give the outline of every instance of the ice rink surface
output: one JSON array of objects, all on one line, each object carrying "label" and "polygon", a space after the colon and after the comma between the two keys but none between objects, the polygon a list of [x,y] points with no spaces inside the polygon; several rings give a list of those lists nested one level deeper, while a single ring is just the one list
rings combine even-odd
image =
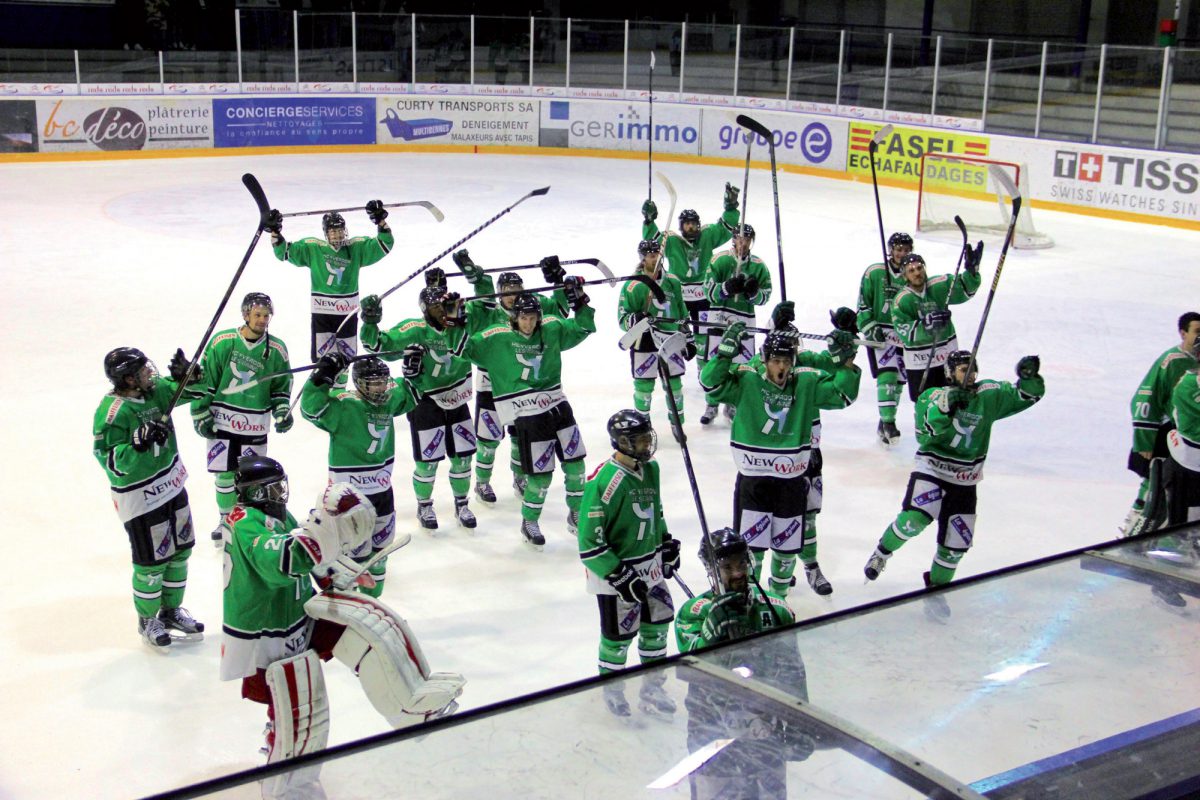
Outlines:
[{"label": "ice rink surface", "polygon": [[[140,346],[163,368],[176,346],[192,354],[254,232],[257,212],[239,177],[252,171],[282,212],[360,205],[369,199],[433,201],[446,215],[441,225],[419,208],[392,212],[396,251],[361,276],[363,294],[385,290],[528,191],[549,184],[548,196],[529,200],[465,245],[483,267],[533,263],[551,252],[567,258],[600,257],[619,275],[633,271],[646,179],[644,160],[379,153],[0,165],[1,258],[13,277],[3,330],[5,479],[2,486],[6,574],[0,598],[0,708],[0,797],[131,797],[172,788],[258,765],[264,708],[240,699],[238,684],[219,682],[222,558],[206,540],[217,518],[212,481],[185,408],[174,415],[197,531],[185,604],[210,630],[206,641],[157,656],[136,637],[127,539],[112,509],[105,475],[89,453],[92,416],[108,386],[101,359],[113,346]],[[1011,380],[1019,356],[1039,353],[1048,393],[1042,404],[997,425],[979,497],[976,542],[958,572],[965,576],[1112,538],[1134,495],[1137,479],[1124,468],[1130,441],[1129,398],[1154,358],[1178,340],[1174,321],[1197,306],[1197,233],[1034,210],[1035,224],[1057,242],[1049,251],[1010,251],[979,355],[981,376]],[[465,709],[595,674],[598,619],[572,539],[566,533],[561,474],[556,474],[542,523],[548,546],[538,554],[520,544],[518,511],[502,446],[494,480],[501,501],[492,509],[473,503],[480,525],[474,536],[455,526],[444,466],[434,495],[442,526],[435,537],[416,531],[406,424],[400,423],[396,472],[397,526],[414,532],[413,543],[391,559],[384,598],[410,621],[433,668],[466,675]],[[799,586],[789,600],[802,619],[919,588],[936,544],[932,528],[901,550],[877,583],[864,585],[861,566],[901,503],[913,455],[912,406],[905,397],[898,420],[905,438],[889,452],[876,443],[875,383],[866,374],[858,402],[845,411],[824,413],[825,501],[819,520],[820,563],[836,589],[828,601]],[[802,330],[827,333],[829,308],[854,304],[861,273],[881,253],[870,184],[780,174],[787,286]],[[611,452],[603,425],[610,414],[633,403],[627,356],[617,349],[616,289],[594,287],[599,332],[565,358],[563,383],[584,432],[589,472]],[[290,346],[293,365],[307,363],[309,276],[275,259],[263,237],[217,329],[239,325],[238,301],[249,290],[269,292],[277,309],[270,329]],[[730,524],[733,475],[726,421],[699,427],[702,397],[691,373],[685,380],[690,448],[711,526]],[[678,448],[667,431],[663,397],[654,397],[670,529],[684,544],[683,577],[697,591],[707,585],[696,555],[699,525]],[[325,480],[326,435],[299,418],[291,433],[271,436],[270,451],[289,471],[293,512],[302,517]],[[386,729],[342,664],[326,665],[334,744]],[[680,204],[715,222],[726,180],[741,186],[741,168],[659,163],[679,191]],[[747,220],[759,231],[755,252],[777,271],[769,171],[752,171]],[[999,253],[999,237],[985,237],[984,289],[953,314],[962,345],[972,341]],[[959,245],[956,234],[915,237],[932,273],[953,272]],[[884,188],[881,192],[887,230],[911,230],[917,194]],[[419,278],[384,302],[384,324],[415,316]],[[318,217],[287,220],[288,239],[320,234]],[[372,232],[365,214],[347,214],[351,235]],[[669,200],[657,181],[653,191],[664,221]],[[808,654],[811,681],[832,680]],[[912,674],[928,651],[896,671]],[[890,702],[903,703],[902,682]]]}]

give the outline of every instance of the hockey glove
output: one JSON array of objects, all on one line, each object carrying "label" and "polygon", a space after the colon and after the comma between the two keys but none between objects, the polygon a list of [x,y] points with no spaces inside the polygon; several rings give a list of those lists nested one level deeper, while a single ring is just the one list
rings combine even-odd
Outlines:
[{"label": "hockey glove", "polygon": [[275,426],[275,432],[280,434],[288,432],[294,426],[294,418],[289,408],[285,406],[280,406],[274,410],[273,415]]},{"label": "hockey glove", "polygon": [[933,330],[943,328],[950,322],[951,316],[949,309],[937,309],[926,313],[922,317],[922,323],[927,330]]},{"label": "hockey glove", "polygon": [[275,235],[280,235],[282,230],[283,222],[283,215],[276,209],[271,209],[264,213],[261,222],[263,230]]},{"label": "hockey glove", "polygon": [[846,307],[839,307],[837,310],[829,312],[832,325],[839,330],[850,332],[852,334],[858,334],[857,315],[852,309]]},{"label": "hockey glove", "polygon": [[726,298],[733,297],[740,293],[745,289],[747,280],[746,275],[740,273],[732,276],[722,284],[722,293]]},{"label": "hockey glove", "polygon": [[162,446],[167,442],[169,431],[167,425],[155,419],[151,419],[144,422],[133,432],[131,443],[132,447],[139,452],[144,452],[154,445]]},{"label": "hockey glove", "polygon": [[[172,357],[168,365],[168,370],[171,378],[178,383],[183,381],[186,376],[190,362],[186,358],[182,350],[178,348],[176,352]],[[201,365],[197,363],[191,374],[189,385],[200,382],[203,377],[203,370]]]},{"label": "hockey glove", "polygon": [[379,227],[390,214],[383,205],[381,200],[376,199],[366,202],[365,210],[372,223]]},{"label": "hockey glove", "polygon": [[723,201],[725,211],[732,211],[738,209],[738,198],[740,193],[740,189],[726,182]]},{"label": "hockey glove", "polygon": [[213,439],[217,437],[217,433],[214,420],[210,409],[206,408],[201,412],[193,414],[193,423],[194,429],[199,436],[205,439]]},{"label": "hockey glove", "polygon": [[565,270],[561,266],[559,258],[555,255],[542,258],[539,264],[543,277],[548,283],[555,284],[560,284],[566,276]]},{"label": "hockey glove", "polygon": [[610,585],[625,602],[632,604],[644,602],[648,596],[649,590],[646,582],[628,565],[623,563],[605,578]]},{"label": "hockey glove", "polygon": [[758,279],[753,276],[747,276],[745,279],[744,285],[741,291],[742,293],[747,299],[752,301],[759,292],[760,285]]},{"label": "hockey glove", "polygon": [[376,513],[370,501],[358,490],[345,483],[336,483],[327,487],[318,499],[317,507],[311,510],[308,518],[294,535],[314,563],[314,573],[321,577],[326,577],[340,556],[347,555],[363,545],[371,536],[376,518]]},{"label": "hockey glove", "polygon": [[982,260],[984,245],[983,241],[978,241],[976,247],[972,250],[968,245],[964,251],[964,262],[968,273],[974,276],[978,275],[980,265]]},{"label": "hockey glove", "polygon": [[421,374],[423,366],[424,352],[424,348],[418,344],[410,344],[405,349],[402,358],[402,375],[405,379],[412,380]]},{"label": "hockey glove", "polygon": [[853,340],[853,335],[848,331],[834,329],[826,338],[828,352],[835,361],[842,364],[848,364],[853,361],[857,351],[857,346]]},{"label": "hockey glove", "polygon": [[948,416],[952,416],[969,405],[972,393],[959,387],[948,387],[938,391],[937,395],[934,399],[935,404],[940,411]]},{"label": "hockey glove", "polygon": [[687,339],[685,347],[684,356],[686,361],[692,361],[696,356],[698,352],[694,337],[689,330],[687,333]]},{"label": "hockey glove", "polygon": [[772,313],[771,319],[773,328],[782,329],[786,327],[795,320],[795,305],[793,301],[783,301],[778,303]]},{"label": "hockey glove", "polygon": [[425,271],[424,276],[426,287],[431,288],[439,288],[444,290],[447,286],[447,280],[445,271],[439,267],[431,267]]},{"label": "hockey glove", "polygon": [[377,295],[373,294],[363,297],[360,303],[360,316],[364,324],[377,325],[382,321],[382,303],[381,298]]},{"label": "hockey glove", "polygon": [[643,203],[641,210],[643,217],[644,224],[649,225],[657,219],[658,212],[656,204],[652,200],[648,199]]},{"label": "hockey glove", "polygon": [[732,359],[737,355],[741,348],[741,342],[744,336],[746,324],[742,322],[736,322],[725,331],[717,349],[717,356],[723,358]]},{"label": "hockey glove", "polygon": [[466,311],[460,294],[456,292],[449,292],[443,296],[442,304],[445,314],[445,325],[448,327],[464,327],[466,324]]},{"label": "hockey glove", "polygon": [[484,272],[482,268],[476,265],[466,249],[462,249],[452,254],[452,260],[462,271],[465,278],[472,284],[479,283],[484,277]]},{"label": "hockey glove", "polygon": [[744,635],[745,629],[742,618],[745,612],[745,597],[739,592],[728,592],[715,598],[706,615],[701,627],[701,635],[707,642],[728,641]]},{"label": "hockey glove", "polygon": [[564,295],[572,311],[577,312],[591,301],[583,289],[584,278],[580,276],[570,276],[563,279],[564,289]]},{"label": "hockey glove", "polygon": [[348,363],[346,356],[339,352],[332,352],[323,356],[317,361],[317,365],[310,378],[313,384],[319,386],[332,385],[336,378],[346,367]]},{"label": "hockey glove", "polygon": [[680,550],[681,546],[680,541],[672,537],[668,536],[663,542],[661,546],[662,569],[664,578],[670,579],[680,568]]},{"label": "hockey glove", "polygon": [[1020,380],[1032,380],[1040,377],[1040,357],[1036,355],[1028,355],[1021,358],[1016,367],[1016,371],[1017,375]]}]

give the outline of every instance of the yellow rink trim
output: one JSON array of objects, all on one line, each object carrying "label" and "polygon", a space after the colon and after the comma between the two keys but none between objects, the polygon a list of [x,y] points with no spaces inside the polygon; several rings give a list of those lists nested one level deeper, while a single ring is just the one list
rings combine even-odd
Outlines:
[{"label": "yellow rink trim", "polygon": [[[313,154],[339,154],[418,153],[588,157],[645,160],[645,151],[556,148],[525,146],[418,144],[374,144],[370,145],[326,145],[223,148],[190,148],[170,150],[158,150],[33,153],[0,153],[0,164],[171,158],[197,158]],[[1096,208],[1042,200],[1029,200],[1030,207],[1109,219],[1200,231],[1200,220],[1179,219],[1126,211]],[[869,177],[816,167],[778,163],[777,170],[782,172],[858,182],[869,182]],[[655,153],[655,161],[722,166],[744,167],[745,159],[660,153]],[[917,185],[911,182],[879,177],[879,186],[917,191]],[[939,188],[936,193],[980,199],[976,194]],[[770,161],[752,160],[750,165],[759,169],[769,169]]]}]

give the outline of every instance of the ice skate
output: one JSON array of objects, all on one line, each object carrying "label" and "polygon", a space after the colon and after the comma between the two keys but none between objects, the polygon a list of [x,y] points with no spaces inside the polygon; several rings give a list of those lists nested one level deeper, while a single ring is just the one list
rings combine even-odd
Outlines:
[{"label": "ice skate", "polygon": [[[943,593],[933,593],[921,598],[926,616],[936,622],[944,624],[951,618],[951,609]],[[923,573],[923,578],[926,588],[931,588],[930,572]]]},{"label": "ice skate", "polygon": [[477,526],[477,521],[475,516],[468,506],[467,498],[455,498],[455,515],[459,525],[468,529],[475,529]]},{"label": "ice skate", "polygon": [[718,413],[718,406],[714,405],[707,405],[700,419],[700,425],[710,425],[715,419]]},{"label": "ice skate", "polygon": [[418,501],[417,517],[419,522],[422,527],[428,530],[436,530],[439,526],[433,506],[432,501]]},{"label": "ice skate", "polygon": [[475,494],[479,501],[489,505],[495,504],[497,500],[495,493],[489,482],[477,482],[474,490]]},{"label": "ice skate", "polygon": [[897,443],[901,436],[900,431],[893,422],[880,421],[877,427],[877,434],[880,441],[884,446],[889,447]]},{"label": "ice skate", "polygon": [[809,585],[815,593],[821,596],[828,596],[832,594],[833,588],[831,584],[824,575],[818,564],[815,563],[810,566],[805,567],[806,578]]},{"label": "ice skate", "polygon": [[624,690],[622,684],[606,684],[603,688],[603,698],[608,711],[617,717],[626,718],[631,716],[631,711],[630,706],[624,695]]},{"label": "ice skate", "polygon": [[204,624],[194,619],[187,609],[181,607],[173,608],[164,607],[159,610],[157,618],[167,630],[172,641],[186,641],[191,642],[203,640]]},{"label": "ice skate", "polygon": [[154,649],[164,651],[171,643],[171,637],[161,621],[156,617],[139,617],[138,631],[145,643]]},{"label": "ice skate", "polygon": [[569,510],[567,518],[567,527],[569,535],[576,538],[578,534],[578,528],[579,514],[578,510]]},{"label": "ice skate", "polygon": [[660,675],[653,677],[646,677],[639,691],[639,710],[650,716],[660,718],[670,718],[676,711],[676,704],[664,690],[665,676]]},{"label": "ice skate", "polygon": [[1155,586],[1151,588],[1154,597],[1171,607],[1178,608],[1186,607],[1187,603],[1184,597],[1179,593],[1169,588],[1161,586]]},{"label": "ice skate", "polygon": [[674,439],[678,444],[684,444],[686,440],[686,436],[683,432],[682,425],[678,427],[671,425],[671,432]]},{"label": "ice skate", "polygon": [[723,413],[725,418],[731,422],[733,421],[736,415],[736,407],[730,404],[723,404]]},{"label": "ice skate", "polygon": [[876,580],[885,568],[888,557],[876,549],[870,557],[864,568],[864,573],[868,581],[872,581]]},{"label": "ice skate", "polygon": [[541,551],[545,544],[545,539],[540,530],[540,526],[536,520],[531,520],[523,519],[521,526],[521,533],[526,544],[530,545],[535,550]]}]

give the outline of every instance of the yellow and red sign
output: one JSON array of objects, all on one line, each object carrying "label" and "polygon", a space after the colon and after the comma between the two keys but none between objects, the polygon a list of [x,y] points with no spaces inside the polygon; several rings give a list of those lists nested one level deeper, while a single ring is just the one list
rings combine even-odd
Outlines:
[{"label": "yellow and red sign", "polygon": [[[989,157],[989,138],[980,134],[966,134],[925,129],[895,127],[881,142],[875,153],[875,167],[878,178],[917,184],[920,180],[921,156],[926,153],[936,152],[973,157]],[[872,139],[884,125],[853,122],[849,127],[847,169],[851,173],[871,175],[869,146]]]}]

